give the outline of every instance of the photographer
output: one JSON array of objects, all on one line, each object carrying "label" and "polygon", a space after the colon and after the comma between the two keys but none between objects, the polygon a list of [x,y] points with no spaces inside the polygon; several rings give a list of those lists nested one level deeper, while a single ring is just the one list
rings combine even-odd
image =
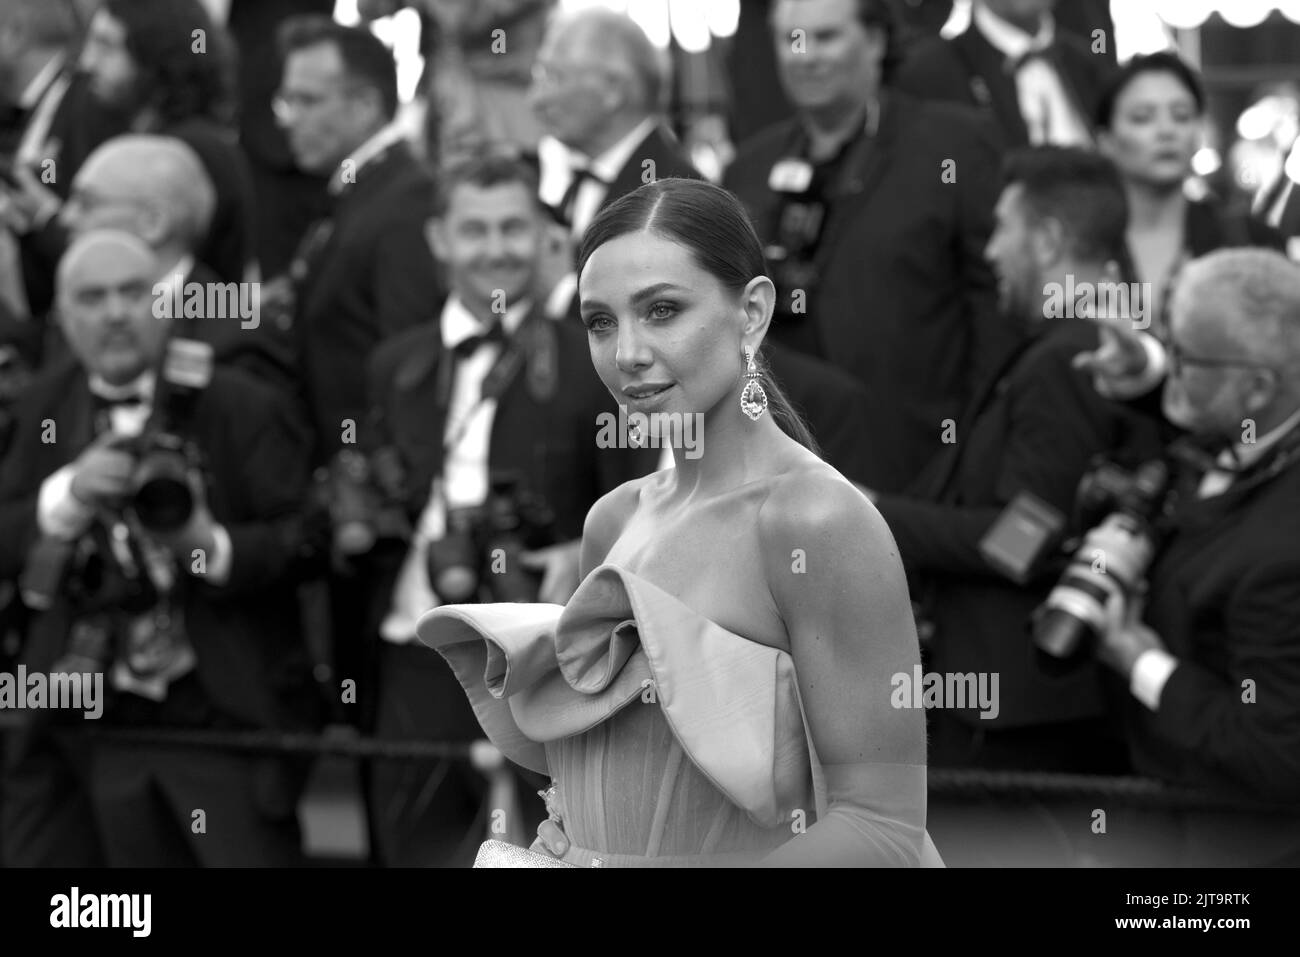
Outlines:
[{"label": "photographer", "polygon": [[[18,402],[11,430],[0,441],[0,581],[18,581],[28,610],[22,659],[29,672],[98,674],[107,693],[106,723],[225,730],[312,727],[318,702],[306,662],[292,581],[305,546],[299,512],[307,484],[307,433],[276,392],[233,370],[212,369],[210,351],[172,337],[170,324],[152,313],[152,290],[163,267],[144,242],[125,232],[95,229],[75,239],[59,265],[57,302],[60,324],[75,359],[47,370]],[[37,712],[5,758],[3,828],[10,864],[94,864],[96,843],[113,866],[293,864],[299,854],[296,809],[301,769],[278,757],[97,742],[88,756],[75,734],[56,736],[57,712]]]},{"label": "photographer", "polygon": [[[1220,250],[1186,266],[1171,299],[1162,405],[1164,416],[1219,453],[1174,472],[1171,505],[1147,575],[1144,595],[1121,608],[1114,602],[1098,655],[1129,684],[1127,715],[1132,757],[1137,771],[1235,799],[1296,803],[1300,796],[1300,547],[1295,520],[1300,511],[1300,268],[1275,251]],[[1211,818],[1198,827],[1189,814],[1187,864],[1204,857],[1241,864],[1296,863],[1300,858],[1300,818],[1256,814],[1230,828]],[[1131,543],[1115,537],[1099,544],[1122,560]]]},{"label": "photographer", "polygon": [[[503,156],[465,162],[446,171],[428,236],[454,290],[434,321],[381,344],[371,361],[372,417],[360,435],[386,499],[413,531],[408,540],[381,541],[370,553],[376,606],[369,634],[379,633],[379,686],[361,684],[361,706],[377,700],[376,734],[384,738],[469,741],[483,736],[449,666],[414,640],[417,617],[442,602],[533,600],[565,603],[578,584],[578,542],[586,512],[600,495],[636,474],[635,450],[597,449],[598,415],[618,408],[593,371],[582,326],[545,318],[542,305],[528,298],[542,253],[546,215],[537,198],[536,179],[528,165]],[[472,829],[487,789],[480,775],[465,764],[385,763],[375,766],[371,798],[379,855],[386,864],[469,863],[482,832]],[[417,804],[430,774],[439,777],[436,793]],[[522,524],[514,536],[496,520],[503,515]],[[503,474],[519,482],[512,491],[496,484]],[[536,821],[545,814],[529,793]]]},{"label": "photographer", "polygon": [[[929,715],[931,764],[1102,773],[1124,768],[1122,745],[1106,726],[1101,670],[1089,662],[1067,674],[1051,675],[1038,668],[1030,652],[1028,618],[1047,595],[1053,576],[1023,552],[1026,539],[1004,533],[1035,526],[1042,512],[1054,511],[1062,526],[1042,536],[1044,546],[1063,531],[1079,481],[1094,456],[1136,443],[1156,447],[1154,433],[1140,418],[1096,395],[1087,375],[1070,367],[1076,353],[1098,342],[1097,326],[1058,300],[1065,288],[1104,288],[1123,252],[1127,205],[1117,173],[1107,160],[1082,149],[1041,147],[1014,152],[1006,162],[1006,184],[996,209],[996,227],[985,252],[1000,280],[1004,321],[1025,330],[1026,340],[956,420],[956,438],[903,495],[878,495],[876,503],[892,530],[932,633],[928,646],[928,667],[941,673],[997,674],[1000,680],[997,711],[935,709]],[[1008,568],[1006,558],[1025,567]]]}]

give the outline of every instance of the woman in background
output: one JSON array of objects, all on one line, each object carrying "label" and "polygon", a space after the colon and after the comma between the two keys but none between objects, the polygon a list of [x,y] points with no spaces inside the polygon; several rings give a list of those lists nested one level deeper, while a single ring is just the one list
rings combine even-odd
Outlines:
[{"label": "woman in background", "polygon": [[1285,241],[1279,232],[1250,218],[1244,210],[1230,209],[1218,198],[1191,199],[1183,189],[1192,171],[1192,159],[1199,148],[1205,111],[1205,92],[1197,72],[1174,53],[1164,52],[1134,57],[1121,68],[1100,101],[1096,118],[1099,150],[1116,164],[1124,182],[1130,208],[1128,281],[1151,283],[1154,300],[1148,316],[1161,328],[1162,303],[1183,262],[1222,247],[1259,245],[1283,250]]},{"label": "woman in background", "polygon": [[890,701],[895,675],[911,676],[920,656],[905,581],[891,534],[869,501],[813,451],[808,434],[758,359],[776,296],[757,237],[734,196],[705,182],[668,179],[644,186],[605,209],[587,232],[579,258],[579,296],[594,366],[614,398],[651,422],[698,415],[704,429],[691,449],[674,442],[675,467],[624,484],[597,502],[586,519],[581,552],[581,584],[567,605],[444,605],[422,618],[418,636],[450,661],[489,737],[510,759],[551,776],[550,815],[533,850],[586,866],[796,865],[942,865],[926,832],[925,714]]}]

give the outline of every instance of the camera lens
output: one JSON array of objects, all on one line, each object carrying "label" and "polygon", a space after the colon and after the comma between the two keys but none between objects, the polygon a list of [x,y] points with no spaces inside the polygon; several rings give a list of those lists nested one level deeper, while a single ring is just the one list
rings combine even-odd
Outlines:
[{"label": "camera lens", "polygon": [[194,505],[193,496],[187,477],[185,459],[179,455],[164,451],[158,451],[144,456],[137,470],[132,504],[139,521],[147,528],[160,531],[172,531],[182,527],[190,520]]}]

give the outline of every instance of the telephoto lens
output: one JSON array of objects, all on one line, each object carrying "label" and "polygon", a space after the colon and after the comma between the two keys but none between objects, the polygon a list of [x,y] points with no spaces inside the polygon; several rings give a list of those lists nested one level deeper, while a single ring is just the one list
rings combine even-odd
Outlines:
[{"label": "telephoto lens", "polygon": [[141,456],[135,470],[131,500],[133,511],[143,527],[152,530],[166,532],[183,528],[189,521],[194,511],[194,497],[189,482],[189,463],[180,438],[166,433],[150,436],[150,443]]}]

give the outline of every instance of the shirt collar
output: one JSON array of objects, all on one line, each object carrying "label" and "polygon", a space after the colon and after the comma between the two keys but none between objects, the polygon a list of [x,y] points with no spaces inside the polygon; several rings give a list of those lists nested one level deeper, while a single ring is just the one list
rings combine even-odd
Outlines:
[{"label": "shirt collar", "polygon": [[607,184],[611,184],[631,158],[635,150],[656,127],[657,121],[652,117],[647,117],[612,145],[595,157],[589,158],[573,150],[574,166],[586,165],[589,170]]},{"label": "shirt collar", "polygon": [[1300,425],[1300,409],[1297,409],[1291,416],[1262,436],[1258,436],[1253,443],[1237,443],[1231,448],[1239,467],[1246,467],[1261,459],[1269,450],[1278,444],[1292,431]]},{"label": "shirt collar", "polygon": [[89,378],[89,388],[93,394],[107,401],[111,401],[138,396],[146,403],[152,403],[156,382],[156,373],[150,368],[141,373],[137,378],[123,385],[112,385],[97,374],[92,374]]},{"label": "shirt collar", "polygon": [[[472,336],[482,333],[487,327],[471,313],[457,295],[451,294],[445,303],[440,316],[440,326],[443,345],[448,349],[453,349]],[[523,300],[507,309],[501,320],[503,329],[507,335],[513,334],[531,310],[531,300]]]},{"label": "shirt collar", "polygon": [[[405,130],[395,123],[390,123],[379,130],[350,153],[332,175],[328,188],[331,194],[338,195],[350,184],[364,167],[375,160],[391,146],[406,138]],[[344,181],[345,172],[350,170],[351,181]]]},{"label": "shirt collar", "polygon": [[33,109],[47,90],[52,84],[63,67],[65,58],[64,54],[60,52],[51,57],[36,75],[31,80],[18,99],[18,106],[27,110]]},{"label": "shirt collar", "polygon": [[1044,14],[1038,33],[1032,36],[995,14],[982,3],[975,3],[972,14],[973,25],[993,47],[1012,60],[1018,60],[1029,52],[1043,50],[1050,46],[1054,39],[1054,18],[1049,14]]}]

